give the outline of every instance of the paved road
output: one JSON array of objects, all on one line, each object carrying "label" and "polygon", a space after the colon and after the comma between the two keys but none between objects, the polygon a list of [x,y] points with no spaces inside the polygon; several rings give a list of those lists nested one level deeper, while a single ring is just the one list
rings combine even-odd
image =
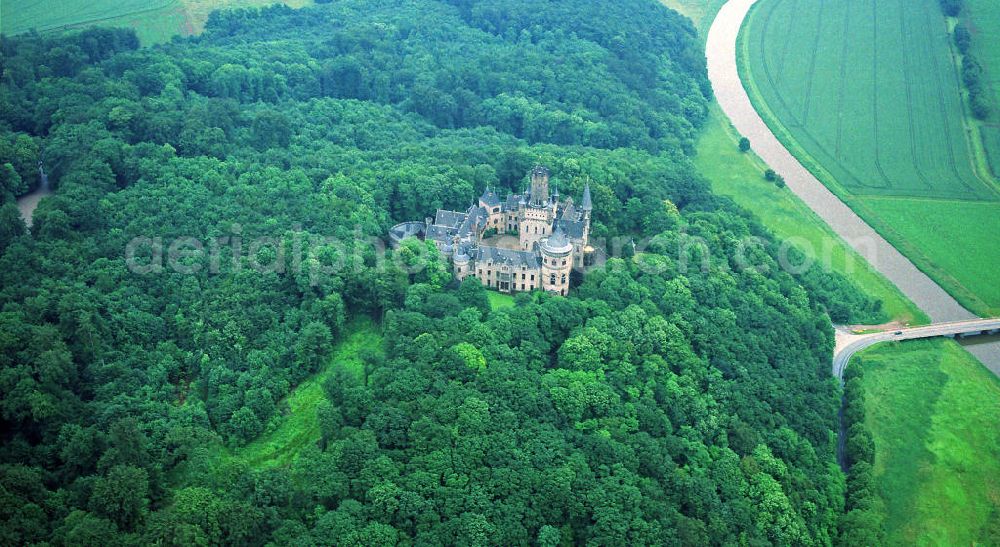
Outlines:
[{"label": "paved road", "polygon": [[[744,19],[756,0],[730,0],[719,11],[708,33],[706,51],[709,77],[718,103],[739,132],[750,139],[754,150],[769,166],[784,177],[788,187],[854,249],[928,315],[934,324],[975,319],[975,315],[967,310],[890,244],[819,181],[781,144],[755,110],[739,77],[736,59],[737,38]],[[1000,376],[1000,341],[983,344],[964,344],[966,348],[996,374]]]}]

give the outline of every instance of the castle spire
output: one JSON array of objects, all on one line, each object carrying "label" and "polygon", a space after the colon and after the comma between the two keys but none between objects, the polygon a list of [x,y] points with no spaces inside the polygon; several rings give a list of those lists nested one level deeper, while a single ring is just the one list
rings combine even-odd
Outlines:
[{"label": "castle spire", "polygon": [[590,188],[589,181],[585,184],[581,204],[581,210],[588,211],[592,210],[592,201]]}]

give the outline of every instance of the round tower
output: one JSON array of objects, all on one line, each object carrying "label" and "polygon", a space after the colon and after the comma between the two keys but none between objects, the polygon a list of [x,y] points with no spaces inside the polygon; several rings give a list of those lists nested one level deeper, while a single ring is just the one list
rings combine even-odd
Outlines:
[{"label": "round tower", "polygon": [[462,246],[457,246],[455,252],[453,260],[454,264],[454,274],[458,281],[462,281],[467,276],[473,273],[474,269],[474,265],[471,264],[471,258],[466,247]]},{"label": "round tower", "polygon": [[540,257],[542,261],[541,272],[541,286],[544,290],[566,296],[569,286],[570,273],[573,266],[573,259],[572,254],[573,246],[562,230],[560,225],[557,224],[551,236],[543,240],[540,245]]}]

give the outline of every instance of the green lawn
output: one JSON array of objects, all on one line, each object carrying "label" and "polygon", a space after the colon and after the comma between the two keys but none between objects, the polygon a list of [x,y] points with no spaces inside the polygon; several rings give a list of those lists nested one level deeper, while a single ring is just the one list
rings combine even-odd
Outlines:
[{"label": "green lawn", "polygon": [[752,153],[743,154],[738,151],[738,136],[718,107],[713,105],[710,116],[698,143],[695,164],[711,183],[713,192],[730,197],[740,205],[754,212],[768,228],[781,238],[789,240],[809,255],[831,265],[831,269],[845,275],[864,293],[883,301],[883,308],[889,318],[910,324],[924,324],[928,318],[886,279],[875,271],[798,198],[791,191],[777,187],[763,178],[764,163]]},{"label": "green lawn", "polygon": [[514,306],[514,297],[511,295],[505,294],[490,290],[488,290],[487,295],[492,309],[497,310]]},{"label": "green lawn", "polygon": [[954,341],[930,340],[878,346],[863,352],[866,425],[873,434],[876,448],[875,479],[889,545],[1000,545],[1000,381]]}]

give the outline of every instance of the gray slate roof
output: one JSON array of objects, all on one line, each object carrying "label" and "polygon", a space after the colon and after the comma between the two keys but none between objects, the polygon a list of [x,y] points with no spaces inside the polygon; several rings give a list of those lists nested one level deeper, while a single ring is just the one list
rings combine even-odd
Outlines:
[{"label": "gray slate roof", "polygon": [[481,246],[476,250],[475,257],[475,261],[480,262],[506,263],[517,269],[523,266],[534,269],[540,267],[539,254],[533,251],[524,251],[505,249],[495,247]]},{"label": "gray slate roof", "polygon": [[456,227],[462,224],[468,214],[464,213],[440,209],[437,211],[434,224],[439,226]]},{"label": "gray slate roof", "polygon": [[494,192],[487,188],[483,193],[479,200],[484,203],[485,203],[487,207],[495,207],[500,205],[501,203],[499,196]]},{"label": "gray slate roof", "polygon": [[570,220],[563,218],[564,219],[559,219],[554,222],[555,226],[563,231],[568,238],[576,240],[582,239],[585,225],[583,221]]},{"label": "gray slate roof", "polygon": [[427,228],[425,236],[426,239],[443,242],[450,242],[453,236],[457,233],[457,229],[447,227],[438,225],[433,225]]}]

